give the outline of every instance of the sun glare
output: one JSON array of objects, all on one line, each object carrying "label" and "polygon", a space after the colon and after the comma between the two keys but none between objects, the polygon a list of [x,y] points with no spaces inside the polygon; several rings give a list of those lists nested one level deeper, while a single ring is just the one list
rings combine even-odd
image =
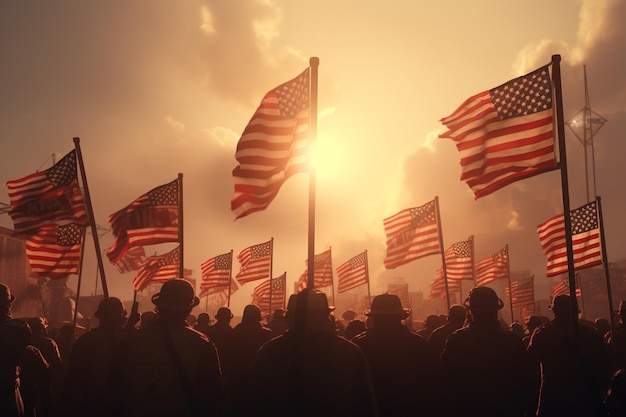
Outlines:
[{"label": "sun glare", "polygon": [[318,137],[316,142],[310,145],[309,152],[310,157],[317,176],[321,178],[332,178],[341,174],[346,162],[342,155],[341,149],[338,143],[326,137]]}]

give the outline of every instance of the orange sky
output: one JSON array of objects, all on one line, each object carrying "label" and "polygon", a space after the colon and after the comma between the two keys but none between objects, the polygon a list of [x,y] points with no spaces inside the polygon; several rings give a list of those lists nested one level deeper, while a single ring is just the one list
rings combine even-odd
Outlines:
[{"label": "orange sky", "polygon": [[[235,146],[242,131],[266,91],[302,72],[311,56],[320,57],[318,145],[322,160],[317,181],[316,253],[332,247],[334,267],[367,248],[373,294],[386,290],[388,281],[404,276],[412,290],[427,290],[441,261],[439,255],[425,258],[388,272],[382,266],[385,248],[382,220],[404,208],[421,205],[438,195],[445,247],[474,234],[478,260],[509,244],[512,270],[527,270],[535,275],[537,295],[547,297],[554,281],[545,277],[545,262],[535,230],[537,224],[562,211],[559,174],[555,172],[524,180],[476,201],[466,184],[459,181],[460,169],[454,144],[436,137],[443,129],[438,120],[452,112],[465,98],[548,63],[552,54],[561,54],[566,119],[584,106],[582,67],[586,63],[592,109],[610,121],[598,133],[595,148],[598,194],[602,196],[609,261],[626,257],[623,211],[626,205],[621,177],[624,148],[622,133],[626,123],[625,34],[626,3],[614,0],[558,1],[468,1],[412,2],[317,1],[313,2],[249,0],[235,2],[158,0],[146,2],[62,0],[48,3],[4,2],[0,5],[0,131],[3,147],[0,157],[0,182],[16,179],[49,166],[52,153],[60,157],[73,149],[72,137],[79,136],[97,224],[107,228],[107,217],[153,187],[170,181],[183,172],[185,198],[185,264],[200,279],[200,264],[210,257],[274,238],[274,276],[286,271],[288,281],[295,282],[304,269],[307,252],[307,175],[300,174],[286,182],[269,209],[234,222],[230,207]],[[583,146],[567,131],[572,209],[585,203]],[[121,275],[109,264],[105,265],[111,295],[132,298],[131,274]],[[84,294],[94,292],[95,256],[87,244]],[[245,305],[256,284],[251,283],[235,295],[235,308]],[[103,249],[113,244],[110,232],[99,241]],[[0,216],[1,226],[13,227],[7,214]],[[163,254],[171,246],[161,245],[147,248]],[[5,190],[0,202],[9,203]]]}]

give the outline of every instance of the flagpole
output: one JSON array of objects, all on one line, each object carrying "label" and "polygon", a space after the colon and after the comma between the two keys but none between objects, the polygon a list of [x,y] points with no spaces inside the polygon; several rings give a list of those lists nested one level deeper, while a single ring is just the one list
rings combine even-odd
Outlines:
[{"label": "flagpole", "polygon": [[178,223],[179,245],[179,276],[184,279],[184,243],[183,210],[183,174],[178,172]]},{"label": "flagpole", "polygon": [[269,299],[268,314],[271,318],[272,312],[272,295],[273,291],[272,287],[273,265],[273,236],[270,240],[270,262],[269,283]]},{"label": "flagpole", "polygon": [[309,62],[310,68],[310,88],[309,127],[309,208],[308,231],[308,256],[307,265],[308,269],[307,284],[307,288],[314,289],[314,267],[315,245],[315,208],[316,176],[315,167],[312,162],[310,152],[316,141],[317,135],[317,105],[318,71],[319,61],[319,57],[311,57]]},{"label": "flagpole", "polygon": [[368,299],[371,306],[371,297],[370,286],[369,269],[367,253],[367,250],[364,251],[365,273],[366,272],[367,283]]},{"label": "flagpole", "polygon": [[73,139],[79,163],[86,207],[93,237],[99,270],[101,277],[101,281],[103,290],[104,298],[108,299],[109,297],[102,257],[99,242],[96,225],[91,202],[82,155],[80,145],[80,137],[74,137]]},{"label": "flagpole", "polygon": [[445,258],[445,252],[443,244],[443,240],[441,223],[440,218],[440,213],[438,201],[438,196],[435,196],[434,200],[435,202],[436,218],[438,230],[439,247],[442,260],[442,268],[446,297],[447,310],[450,311],[450,299],[448,281],[447,276],[447,272]]},{"label": "flagpole", "polygon": [[509,292],[510,311],[511,313],[511,325],[514,321],[514,315],[513,308],[512,295],[513,297],[512,290],[511,280],[510,267],[509,245],[507,244],[506,244],[505,247],[507,263],[507,273]]},{"label": "flagpole", "polygon": [[[584,299],[582,289],[580,273],[579,272],[575,272],[576,282],[577,287],[580,293],[580,310],[583,317],[585,317],[585,312]],[[576,295],[578,293],[575,293],[575,297]]]},{"label": "flagpole", "polygon": [[[227,307],[230,307],[231,292],[232,286],[232,269],[233,253],[233,249],[231,249],[230,254],[230,266],[229,277],[228,294]],[[207,296],[207,301],[208,299],[208,294]]]},{"label": "flagpole", "polygon": [[[472,235],[468,238],[471,242],[471,255],[472,275],[472,287],[475,285],[476,281],[476,276],[475,255],[475,248],[474,235]],[[461,298],[463,301],[463,296]],[[469,290],[468,293],[469,295]]]},{"label": "flagpole", "polygon": [[556,118],[558,135],[559,155],[559,164],[561,175],[561,179],[564,221],[568,267],[568,274],[570,294],[570,305],[572,321],[572,332],[573,340],[577,341],[578,325],[578,307],[576,295],[575,278],[570,210],[568,177],[566,147],[564,123],[560,65],[561,55],[552,55],[553,75],[553,79],[556,104]]},{"label": "flagpole", "polygon": [[611,287],[609,268],[608,259],[605,242],[604,229],[603,217],[602,213],[601,198],[600,196],[596,196],[597,205],[597,209],[599,224],[601,244],[602,256],[602,261],[604,266],[607,290],[608,301],[609,309],[609,315],[612,327],[612,328],[616,328],[614,310]]},{"label": "flagpole", "polygon": [[79,264],[78,277],[76,295],[74,316],[73,319],[73,328],[75,333],[76,329],[78,310],[81,287],[83,267],[84,258],[83,253],[84,255],[85,240],[86,232],[86,228],[82,228],[81,241],[81,252]]}]

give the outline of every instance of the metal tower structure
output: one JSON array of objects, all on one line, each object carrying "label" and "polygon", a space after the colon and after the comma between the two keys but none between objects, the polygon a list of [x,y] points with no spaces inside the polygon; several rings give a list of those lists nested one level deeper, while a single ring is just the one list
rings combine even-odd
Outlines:
[{"label": "metal tower structure", "polygon": [[[587,202],[591,201],[590,194],[590,184],[589,159],[591,163],[591,171],[593,187],[593,198],[597,197],[596,186],[594,139],[596,134],[607,121],[606,119],[591,110],[588,89],[586,70],[586,65],[583,66],[584,72],[585,106],[565,123],[576,136],[584,148],[586,191]],[[587,148],[590,148],[590,156]]]}]

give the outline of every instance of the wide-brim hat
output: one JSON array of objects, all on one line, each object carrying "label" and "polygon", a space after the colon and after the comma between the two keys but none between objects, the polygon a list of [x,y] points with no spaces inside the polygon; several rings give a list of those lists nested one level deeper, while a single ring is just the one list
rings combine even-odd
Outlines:
[{"label": "wide-brim hat", "polygon": [[465,307],[473,311],[496,311],[501,310],[504,306],[503,302],[492,288],[488,287],[476,287],[471,289],[469,294],[464,303]]},{"label": "wide-brim hat", "polygon": [[298,305],[300,304],[304,304],[306,298],[306,309],[307,313],[320,313],[327,314],[334,311],[335,307],[328,304],[328,300],[326,294],[315,289],[304,288],[301,292],[291,295],[288,302],[287,310],[287,314],[291,315],[295,312]]},{"label": "wide-brim hat", "polygon": [[3,306],[11,304],[15,301],[15,297],[11,294],[9,287],[3,284],[0,284],[0,306]]},{"label": "wide-brim hat", "polygon": [[160,292],[153,295],[151,299],[152,303],[161,309],[182,310],[195,307],[199,304],[200,300],[195,294],[194,290],[191,284],[185,279],[178,278],[165,282],[162,286]]},{"label": "wide-brim hat", "polygon": [[398,296],[393,294],[385,293],[374,297],[370,310],[363,313],[367,316],[376,317],[393,317],[406,318],[410,313],[410,309],[403,307]]}]

